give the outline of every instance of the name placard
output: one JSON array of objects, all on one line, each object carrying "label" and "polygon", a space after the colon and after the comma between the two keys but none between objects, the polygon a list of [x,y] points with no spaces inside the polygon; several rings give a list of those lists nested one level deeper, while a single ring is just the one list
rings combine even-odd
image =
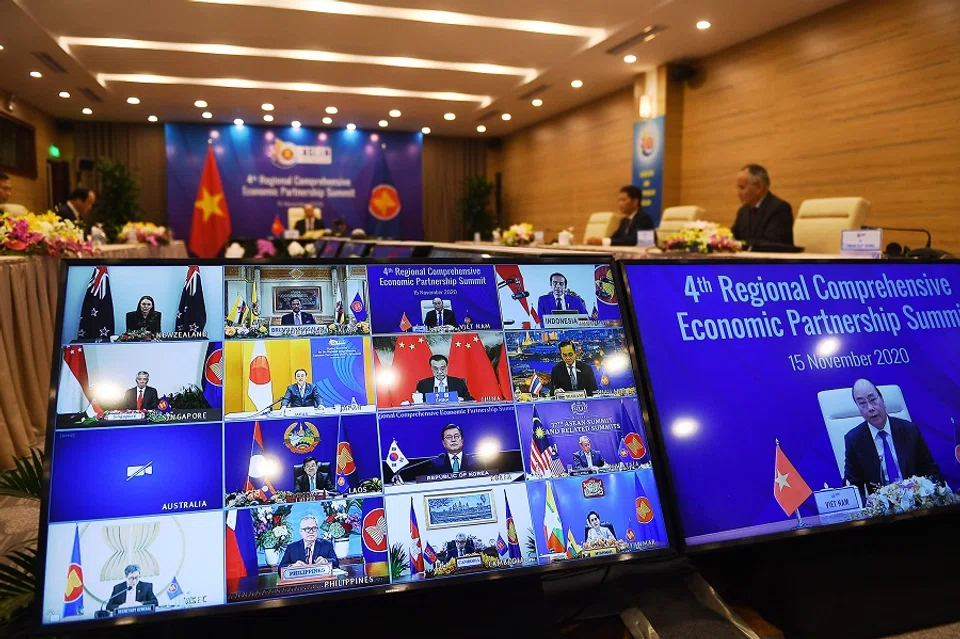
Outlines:
[{"label": "name placard", "polygon": [[457,569],[481,567],[483,566],[481,555],[469,555],[471,556],[457,557],[456,560],[456,565]]},{"label": "name placard", "polygon": [[580,326],[584,322],[591,322],[590,316],[583,314],[562,314],[558,313],[554,314],[545,315],[541,318],[544,328],[553,328],[576,327]]},{"label": "name placard", "polygon": [[582,390],[572,391],[556,390],[554,392],[554,396],[559,399],[586,399],[587,395],[586,391]]},{"label": "name placard", "polygon": [[862,518],[862,504],[859,490],[852,485],[840,488],[830,488],[815,492],[814,494],[821,523],[829,524],[855,520]]},{"label": "name placard", "polygon": [[280,581],[286,583],[311,581],[331,578],[333,574],[333,569],[332,564],[326,564],[299,566],[290,566],[280,568]]},{"label": "name placard", "polygon": [[324,335],[328,334],[328,328],[326,325],[312,324],[311,325],[289,326],[269,326],[269,335],[272,337],[287,336],[309,336]]},{"label": "name placard", "polygon": [[107,411],[102,418],[106,421],[127,421],[140,420],[144,419],[144,412],[142,411],[130,410],[132,411]]},{"label": "name placard", "polygon": [[458,403],[459,399],[458,392],[454,391],[448,391],[450,392],[434,393],[426,393],[425,398],[427,404],[439,404]]},{"label": "name placard", "polygon": [[656,241],[655,230],[637,230],[637,246],[644,247],[651,247],[656,245]]},{"label": "name placard", "polygon": [[841,254],[845,256],[856,257],[862,257],[878,259],[882,256],[883,245],[882,244],[882,229],[847,229],[841,231]]}]

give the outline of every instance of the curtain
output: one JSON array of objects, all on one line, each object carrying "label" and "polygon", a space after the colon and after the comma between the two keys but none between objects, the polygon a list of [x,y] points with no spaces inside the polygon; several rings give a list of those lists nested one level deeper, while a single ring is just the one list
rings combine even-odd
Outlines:
[{"label": "curtain", "polygon": [[[120,123],[77,123],[74,133],[74,153],[77,158],[88,158],[94,160],[105,157],[120,161],[126,164],[140,186],[140,205],[144,220],[166,225],[168,221],[164,130],[162,126],[154,124]],[[92,183],[83,185],[98,191],[98,185],[95,176]]]},{"label": "curtain", "polygon": [[422,169],[423,179],[423,223],[425,240],[447,242],[463,239],[463,225],[457,205],[462,193],[464,178],[475,176],[486,176],[486,140],[477,140],[426,136],[424,140]]}]

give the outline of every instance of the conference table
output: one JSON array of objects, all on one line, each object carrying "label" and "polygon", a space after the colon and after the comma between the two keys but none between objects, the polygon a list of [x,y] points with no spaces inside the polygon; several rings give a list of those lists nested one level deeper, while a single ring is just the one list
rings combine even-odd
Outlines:
[{"label": "conference table", "polygon": [[[0,470],[12,468],[14,457],[29,455],[29,448],[43,442],[46,428],[58,292],[59,258],[39,255],[24,256],[0,256],[0,381],[0,453]],[[170,259],[189,257],[184,242],[174,241],[168,245],[155,247],[145,244],[123,244],[102,246],[100,254],[89,257],[93,260],[131,258]]]},{"label": "conference table", "polygon": [[534,254],[571,254],[581,256],[587,254],[600,254],[620,260],[637,259],[677,259],[705,257],[727,259],[805,259],[820,260],[837,259],[843,256],[836,254],[802,252],[796,253],[747,251],[736,253],[714,253],[709,255],[696,253],[676,252],[667,252],[655,247],[584,245],[535,244],[510,247],[491,242],[458,241],[454,244],[433,244],[434,248],[446,246],[481,252],[485,250],[529,255]]}]

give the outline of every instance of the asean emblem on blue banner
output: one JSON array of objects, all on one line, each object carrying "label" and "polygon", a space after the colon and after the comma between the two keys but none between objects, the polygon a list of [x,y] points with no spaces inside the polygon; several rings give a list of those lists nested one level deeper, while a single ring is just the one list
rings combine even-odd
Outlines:
[{"label": "asean emblem on blue banner", "polygon": [[617,299],[616,290],[610,267],[609,265],[596,266],[594,275],[595,281],[596,295],[599,301],[606,304],[617,305]]},{"label": "asean emblem on blue banner", "polygon": [[306,454],[312,452],[316,447],[320,440],[320,435],[316,426],[309,422],[294,422],[284,431],[284,444],[290,451],[299,454]]},{"label": "asean emblem on blue banner", "polygon": [[635,432],[631,432],[625,436],[624,441],[625,446],[629,452],[630,457],[634,459],[641,459],[646,453],[645,446],[639,434]]},{"label": "asean emblem on blue banner", "polygon": [[655,153],[657,141],[656,139],[657,129],[651,125],[647,125],[642,129],[639,141],[638,141],[640,153],[647,158]]},{"label": "asean emblem on blue banner", "polygon": [[296,165],[296,156],[295,145],[277,139],[273,145],[268,147],[267,154],[273,164],[279,168],[290,168]]},{"label": "asean emblem on blue banner", "polygon": [[207,382],[217,386],[222,386],[224,370],[223,367],[223,349],[217,349],[212,352],[206,360],[204,366],[204,375]]},{"label": "asean emblem on blue banner", "polygon": [[650,503],[646,496],[641,496],[636,499],[636,512],[638,523],[646,524],[652,521],[654,516],[654,512]]},{"label": "asean emblem on blue banner", "polygon": [[377,508],[372,510],[364,516],[362,524],[362,536],[363,542],[367,549],[373,552],[384,552],[387,548],[385,515],[383,508]]},{"label": "asean emblem on blue banner", "polygon": [[368,210],[371,215],[381,221],[388,221],[393,219],[400,213],[401,207],[401,203],[399,195],[395,187],[389,184],[380,184],[373,189],[370,197]]}]

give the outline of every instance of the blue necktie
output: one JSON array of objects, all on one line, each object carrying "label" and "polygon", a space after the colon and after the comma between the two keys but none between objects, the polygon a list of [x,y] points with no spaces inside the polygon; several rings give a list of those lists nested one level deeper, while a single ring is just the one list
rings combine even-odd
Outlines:
[{"label": "blue necktie", "polygon": [[455,455],[452,459],[452,471],[455,473],[459,472],[460,468],[459,458]]},{"label": "blue necktie", "polygon": [[883,443],[884,459],[884,463],[889,483],[890,482],[899,482],[901,478],[897,467],[893,453],[888,441],[888,433],[884,430],[879,432],[879,436],[881,437]]}]

